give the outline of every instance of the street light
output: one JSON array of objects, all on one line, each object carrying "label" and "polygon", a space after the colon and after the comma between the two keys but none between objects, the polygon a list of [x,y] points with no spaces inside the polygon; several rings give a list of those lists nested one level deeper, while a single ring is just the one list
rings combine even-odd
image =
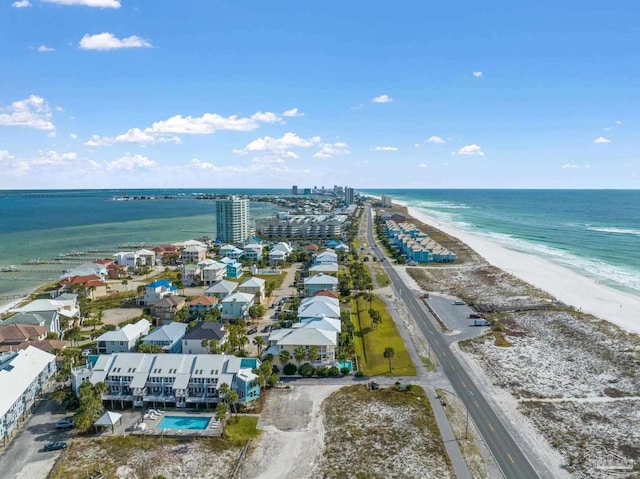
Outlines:
[{"label": "street light", "polygon": [[465,439],[469,438],[468,437],[468,433],[469,415],[469,396],[473,396],[473,392],[469,391],[466,397],[466,415],[465,434]]}]

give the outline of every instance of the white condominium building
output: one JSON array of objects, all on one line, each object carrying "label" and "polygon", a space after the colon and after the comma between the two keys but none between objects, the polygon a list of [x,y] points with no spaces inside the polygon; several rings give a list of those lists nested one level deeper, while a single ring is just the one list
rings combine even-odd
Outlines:
[{"label": "white condominium building", "polygon": [[218,240],[229,243],[239,243],[246,239],[250,236],[249,218],[249,200],[232,196],[225,200],[218,200],[216,203],[216,235]]}]

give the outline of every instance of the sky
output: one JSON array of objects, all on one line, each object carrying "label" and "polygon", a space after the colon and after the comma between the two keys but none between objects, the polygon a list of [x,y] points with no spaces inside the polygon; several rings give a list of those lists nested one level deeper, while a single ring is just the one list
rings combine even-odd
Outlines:
[{"label": "sky", "polygon": [[377,188],[638,188],[640,184],[640,26],[638,0],[599,1],[585,0],[518,2],[500,0],[441,2],[322,1],[72,0],[2,0],[0,7],[0,189],[117,188],[270,188],[348,185],[362,190]]}]

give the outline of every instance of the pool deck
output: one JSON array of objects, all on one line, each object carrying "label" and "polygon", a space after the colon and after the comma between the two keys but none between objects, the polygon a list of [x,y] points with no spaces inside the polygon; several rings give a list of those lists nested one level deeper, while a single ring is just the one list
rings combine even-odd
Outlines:
[{"label": "pool deck", "polygon": [[[215,418],[215,413],[212,411],[205,412],[193,411],[164,411],[164,414],[157,416],[150,415],[146,412],[142,414],[132,428],[131,435],[157,436],[180,437],[190,438],[195,437],[216,437],[220,436],[222,432],[222,428],[220,424]],[[212,419],[206,429],[176,429],[158,428],[158,426],[165,416],[182,417],[204,417]],[[147,424],[145,429],[139,428],[141,423]]]}]

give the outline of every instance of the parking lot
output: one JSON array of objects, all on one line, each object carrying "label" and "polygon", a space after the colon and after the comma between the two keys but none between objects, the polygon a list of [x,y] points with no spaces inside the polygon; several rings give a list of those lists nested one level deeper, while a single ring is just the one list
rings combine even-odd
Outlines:
[{"label": "parking lot", "polygon": [[488,329],[488,326],[474,326],[474,319],[470,318],[470,314],[477,313],[466,304],[454,304],[455,298],[443,296],[431,293],[428,299],[424,298],[442,321],[442,322],[453,332],[445,337],[451,342],[458,341],[478,336]]},{"label": "parking lot", "polygon": [[4,450],[0,449],[0,479],[44,479],[52,467],[61,451],[42,451],[45,444],[55,441],[67,441],[73,434],[73,429],[56,429],[56,422],[66,416],[56,413],[58,405],[51,400],[43,400],[37,406],[33,414],[31,414]]}]

